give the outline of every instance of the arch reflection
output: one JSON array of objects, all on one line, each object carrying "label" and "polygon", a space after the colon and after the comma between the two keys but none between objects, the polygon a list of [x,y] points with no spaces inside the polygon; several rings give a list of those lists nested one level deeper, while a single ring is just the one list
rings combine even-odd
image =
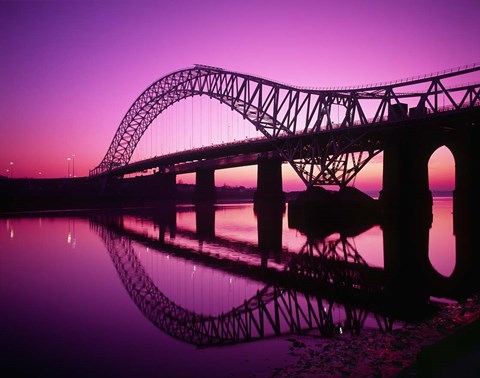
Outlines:
[{"label": "arch reflection", "polygon": [[[442,277],[432,268],[428,258],[428,241],[430,224],[428,220],[382,224],[384,261],[384,267],[369,266],[355,242],[355,238],[363,233],[368,226],[339,230],[332,235],[332,230],[303,230],[304,242],[296,251],[283,248],[278,227],[252,227],[258,234],[258,240],[234,240],[212,230],[212,223],[208,223],[208,237],[200,226],[204,214],[215,224],[215,208],[208,209],[171,207],[91,216],[91,226],[101,235],[122,282],[132,299],[145,316],[160,329],[178,339],[200,346],[231,344],[287,334],[298,334],[315,331],[325,336],[346,332],[359,334],[365,326],[387,331],[408,322],[422,319],[435,309],[431,296],[455,298],[461,288],[473,288],[465,283],[464,264],[457,264],[455,273],[449,278]],[[177,298],[167,296],[148,274],[135,250],[136,245],[148,246],[147,253],[161,253],[176,256],[198,266],[208,266],[227,273],[230,278],[238,275],[264,284],[254,295],[247,296],[229,310],[216,314],[207,314],[190,310],[179,304]],[[177,216],[184,217],[189,214],[196,217],[191,229],[178,223]],[[282,224],[283,212],[278,212],[279,220],[272,220],[272,225]],[[255,222],[266,222],[262,215],[256,214]],[[272,235],[280,240],[272,241]],[[269,231],[268,237],[261,234]]]}]

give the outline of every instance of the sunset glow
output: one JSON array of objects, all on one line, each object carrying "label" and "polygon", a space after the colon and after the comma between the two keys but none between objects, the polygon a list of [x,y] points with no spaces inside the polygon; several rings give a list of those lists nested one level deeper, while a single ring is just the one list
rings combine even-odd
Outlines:
[{"label": "sunset glow", "polygon": [[[178,1],[172,2],[130,1],[70,1],[0,2],[0,46],[2,53],[0,76],[2,87],[0,95],[0,175],[10,177],[51,177],[84,176],[101,161],[121,120],[136,98],[151,84],[168,73],[199,63],[252,74],[295,85],[311,87],[331,87],[382,82],[434,72],[480,61],[478,46],[480,3],[475,1],[405,1],[401,3],[386,1],[345,1],[336,3],[321,1],[240,1]],[[453,157],[441,150],[430,165],[430,184],[438,190],[453,190]],[[216,184],[256,186],[256,166],[216,172]],[[382,182],[382,161],[380,156],[369,163],[355,181],[355,186],[365,190],[379,190]],[[152,151],[160,149],[160,144],[168,138],[189,146],[189,130],[174,126],[166,136],[161,134],[144,135]],[[201,121],[237,125],[238,120],[204,104]],[[302,190],[305,186],[291,168],[284,165],[284,190]],[[206,130],[199,138],[200,145],[212,143],[213,133]],[[236,136],[255,136],[253,132],[240,125]],[[185,175],[176,179],[190,183],[194,177]],[[223,128],[223,135],[216,134],[220,142],[230,132]],[[188,102],[178,107],[198,106]],[[198,120],[182,122],[187,126]],[[184,116],[172,113],[172,118]]]}]

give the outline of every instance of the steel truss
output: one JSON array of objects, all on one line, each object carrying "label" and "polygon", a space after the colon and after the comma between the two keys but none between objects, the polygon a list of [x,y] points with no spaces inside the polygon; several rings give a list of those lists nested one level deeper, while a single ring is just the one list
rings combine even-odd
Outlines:
[{"label": "steel truss", "polygon": [[[444,111],[457,111],[480,106],[480,83],[448,87],[444,83],[455,76],[462,77],[480,70],[480,65],[472,65],[432,75],[379,85],[362,86],[354,88],[316,89],[302,88],[279,83],[271,80],[203,65],[195,65],[194,67],[174,72],[155,82],[138,97],[123,118],[101,163],[90,172],[91,176],[107,173],[111,170],[128,164],[139,141],[154,119],[170,106],[188,97],[205,95],[226,105],[251,122],[253,126],[275,145],[282,158],[289,162],[307,187],[318,185],[347,185],[366,164],[381,151],[381,146],[373,140],[365,144],[369,139],[372,128],[366,126],[396,122],[410,118],[428,117]],[[308,142],[298,136],[312,135]],[[404,104],[406,100],[411,105],[410,112]],[[289,139],[282,138],[282,143],[274,143],[286,135]],[[353,134],[344,131],[353,129],[357,131]],[[360,142],[362,148],[354,148]]]}]

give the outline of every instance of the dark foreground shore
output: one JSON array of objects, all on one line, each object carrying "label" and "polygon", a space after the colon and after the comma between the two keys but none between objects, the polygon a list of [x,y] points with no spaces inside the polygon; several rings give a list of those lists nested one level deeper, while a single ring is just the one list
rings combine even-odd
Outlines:
[{"label": "dark foreground shore", "polygon": [[277,378],[290,377],[415,377],[480,377],[480,300],[478,296],[455,304],[445,304],[435,317],[421,324],[412,324],[388,333],[382,333],[376,330],[363,330],[361,335],[344,335],[331,339],[309,336],[291,338],[290,355],[293,362],[285,367],[276,369],[272,376]]}]

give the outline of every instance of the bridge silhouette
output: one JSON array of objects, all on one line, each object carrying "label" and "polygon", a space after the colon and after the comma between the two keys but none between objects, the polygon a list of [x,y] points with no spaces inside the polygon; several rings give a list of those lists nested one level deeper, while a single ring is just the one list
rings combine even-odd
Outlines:
[{"label": "bridge silhouette", "polygon": [[[146,192],[170,199],[174,198],[176,191],[176,175],[189,172],[196,172],[196,199],[213,202],[216,198],[214,174],[217,169],[257,164],[257,199],[284,200],[281,164],[288,163],[303,181],[307,190],[327,186],[336,186],[341,189],[351,186],[359,172],[379,153],[383,153],[383,178],[380,200],[388,219],[393,214],[404,211],[406,203],[412,203],[412,208],[424,207],[423,212],[430,212],[431,194],[428,182],[428,160],[437,148],[445,145],[452,153],[455,160],[454,214],[456,219],[466,219],[474,225],[475,214],[472,209],[478,208],[476,189],[480,171],[476,157],[476,133],[480,119],[480,64],[474,64],[442,72],[393,82],[346,88],[301,88],[254,76],[202,65],[177,71],[153,83],[136,99],[123,118],[104,157],[98,166],[91,170],[88,179],[80,178],[69,182],[40,180],[5,180],[2,185],[4,204],[0,204],[0,210],[23,209],[49,207],[53,208],[75,206],[96,207],[108,202],[113,204],[123,201],[122,192],[128,186],[120,184],[127,175],[150,170],[156,172],[136,190],[127,193],[139,197]],[[187,98],[202,98],[220,105],[246,121],[261,137],[223,142],[208,146],[191,146],[179,151],[164,151],[158,156],[133,162],[132,157],[141,139],[159,116]],[[169,124],[163,128],[171,139],[177,130]],[[175,139],[188,139],[188,133],[178,132]],[[200,127],[205,123],[200,113]],[[228,129],[228,122],[220,126]]]},{"label": "bridge silhouette", "polygon": [[[180,165],[190,162],[197,163],[183,169],[194,171],[200,167],[199,163],[216,158],[226,159],[216,164],[238,165],[249,164],[241,161],[228,163],[229,157],[274,151],[284,161],[289,163],[308,187],[319,185],[347,185],[371,158],[386,148],[387,140],[399,130],[424,128],[433,123],[435,127],[429,129],[430,134],[436,129],[443,130],[445,121],[451,129],[466,128],[465,121],[477,116],[480,105],[480,83],[458,85],[459,81],[480,70],[480,66],[475,64],[443,72],[394,82],[355,87],[318,89],[297,87],[254,76],[203,65],[177,71],[162,78],[151,85],[137,98],[122,120],[101,163],[90,172],[91,176],[106,175],[120,175],[156,166],[161,172],[182,172]],[[249,121],[264,136],[263,140],[248,140],[178,152],[127,167],[138,143],[155,118],[175,103],[192,96],[208,96],[211,100],[220,102]],[[451,86],[445,84],[454,78],[458,84]]]},{"label": "bridge silhouette", "polygon": [[[123,177],[128,174],[153,169],[164,192],[175,192],[176,174],[196,172],[197,198],[215,201],[215,169],[257,164],[257,193],[259,198],[282,198],[281,163],[288,162],[304,183],[307,190],[320,186],[348,187],[366,164],[379,153],[383,152],[383,182],[380,198],[387,217],[405,210],[403,204],[408,203],[420,213],[431,213],[431,193],[428,182],[428,160],[437,148],[445,145],[452,153],[455,160],[455,174],[454,211],[456,219],[468,219],[473,225],[475,216],[471,209],[477,207],[476,185],[480,171],[476,154],[475,134],[480,122],[480,81],[466,83],[473,76],[478,81],[479,63],[438,73],[386,83],[344,88],[302,88],[251,75],[239,73],[215,67],[200,65],[177,71],[163,77],[148,87],[134,102],[123,118],[103,159],[98,166],[90,171],[90,178]],[[173,105],[187,98],[202,96],[224,105],[247,121],[263,137],[229,142],[206,147],[193,147],[135,162],[129,162],[140,140],[155,119]]]}]

